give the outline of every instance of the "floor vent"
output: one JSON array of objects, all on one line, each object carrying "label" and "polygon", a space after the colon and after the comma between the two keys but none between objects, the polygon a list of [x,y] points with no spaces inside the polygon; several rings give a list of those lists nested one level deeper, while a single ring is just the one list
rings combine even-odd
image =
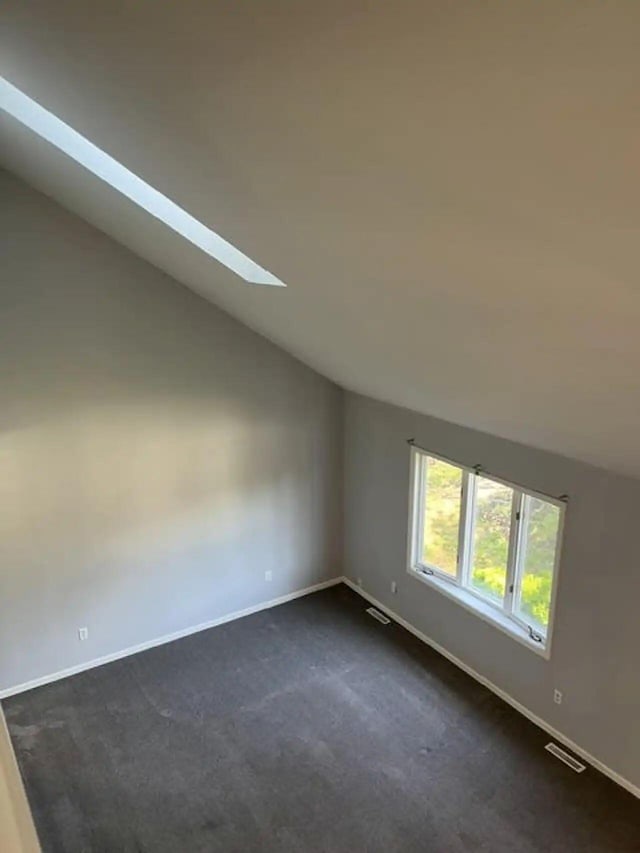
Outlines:
[{"label": "floor vent", "polygon": [[388,618],[381,612],[374,607],[370,607],[365,611],[374,618],[381,623],[385,625],[390,624],[390,619]]},{"label": "floor vent", "polygon": [[554,743],[548,743],[544,748],[575,771],[575,772],[580,773],[586,769],[585,765],[581,763],[575,758],[556,744]]}]

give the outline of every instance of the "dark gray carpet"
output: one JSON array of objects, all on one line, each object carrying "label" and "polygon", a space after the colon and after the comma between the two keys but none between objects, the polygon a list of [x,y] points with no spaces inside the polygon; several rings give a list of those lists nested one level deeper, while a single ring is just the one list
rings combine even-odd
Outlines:
[{"label": "dark gray carpet", "polygon": [[396,625],[382,626],[365,614],[365,602],[346,587],[340,586],[11,698],[4,707],[44,850],[59,853],[116,851],[123,853],[196,853],[200,851],[286,851],[290,853],[428,852],[567,853],[640,850],[640,810],[637,800],[591,768],[579,776],[542,750],[550,738],[488,691]]}]

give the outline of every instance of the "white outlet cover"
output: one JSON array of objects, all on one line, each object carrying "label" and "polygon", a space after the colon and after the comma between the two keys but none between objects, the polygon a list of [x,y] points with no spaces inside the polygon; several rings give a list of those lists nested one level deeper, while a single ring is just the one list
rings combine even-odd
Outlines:
[{"label": "white outlet cover", "polygon": [[86,627],[82,627],[78,629],[78,636],[79,640],[83,641],[88,639],[88,628]]},{"label": "white outlet cover", "polygon": [[268,582],[272,581],[273,578],[273,574],[271,570],[265,572],[265,581],[269,581]]}]

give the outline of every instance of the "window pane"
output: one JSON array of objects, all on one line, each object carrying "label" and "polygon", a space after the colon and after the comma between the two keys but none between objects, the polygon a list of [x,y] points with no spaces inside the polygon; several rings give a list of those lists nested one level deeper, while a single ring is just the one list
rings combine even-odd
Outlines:
[{"label": "window pane", "polygon": [[469,582],[472,588],[496,603],[503,603],[506,583],[513,495],[512,488],[477,475],[474,512],[473,543],[473,556]]},{"label": "window pane", "polygon": [[516,602],[516,613],[525,621],[530,621],[546,631],[548,625],[553,575],[560,517],[560,510],[557,506],[528,495],[525,499],[524,526],[522,541],[522,554],[519,587]]},{"label": "window pane", "polygon": [[430,457],[426,457],[424,484],[425,489],[424,510],[425,511],[422,562],[455,577],[457,570],[458,542],[461,506],[462,469]]}]

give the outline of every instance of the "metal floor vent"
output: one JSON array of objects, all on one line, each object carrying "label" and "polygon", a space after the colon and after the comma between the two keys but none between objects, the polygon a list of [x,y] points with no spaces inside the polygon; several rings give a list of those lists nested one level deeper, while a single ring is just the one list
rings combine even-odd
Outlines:
[{"label": "metal floor vent", "polygon": [[370,607],[365,611],[370,615],[382,624],[386,625],[391,623],[389,622],[392,621],[388,618],[381,612],[374,607]]},{"label": "metal floor vent", "polygon": [[545,749],[574,770],[575,772],[580,773],[586,769],[585,765],[581,763],[575,758],[556,744],[551,742],[545,746]]}]

